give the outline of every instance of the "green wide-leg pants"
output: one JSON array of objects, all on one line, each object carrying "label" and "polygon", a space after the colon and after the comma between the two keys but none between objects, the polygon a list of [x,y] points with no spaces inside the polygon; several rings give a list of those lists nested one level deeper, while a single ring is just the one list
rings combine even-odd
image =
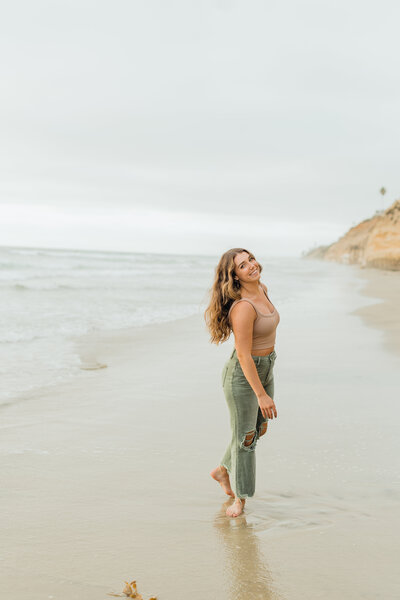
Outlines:
[{"label": "green wide-leg pants", "polygon": [[[247,498],[253,496],[255,491],[256,462],[255,457],[255,447],[260,436],[261,424],[268,420],[264,418],[259,407],[257,397],[247,380],[240,365],[235,349],[224,366],[222,373],[222,384],[227,404],[229,409],[232,437],[220,464],[229,471],[231,486],[236,496],[240,498]],[[276,357],[275,350],[267,356],[252,356],[254,361],[262,384],[267,394],[272,398],[274,397],[274,385],[273,370]],[[253,440],[247,445],[252,438],[250,434],[254,434]]]}]

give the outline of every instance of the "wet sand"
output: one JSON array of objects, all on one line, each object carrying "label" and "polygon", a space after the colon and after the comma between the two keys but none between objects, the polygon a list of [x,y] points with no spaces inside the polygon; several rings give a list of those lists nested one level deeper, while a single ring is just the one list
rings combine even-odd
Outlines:
[{"label": "wet sand", "polygon": [[[363,322],[377,302],[363,292],[368,273],[347,267],[328,266],[326,276],[311,293],[306,290],[279,306],[281,321],[278,332],[275,398],[279,415],[257,447],[257,493],[247,501],[244,515],[235,520],[225,517],[226,497],[208,474],[222,456],[229,439],[228,414],[220,382],[222,367],[232,349],[233,340],[218,348],[210,344],[201,315],[163,324],[87,337],[77,340],[86,372],[84,378],[28,395],[2,410],[0,449],[2,464],[2,596],[17,599],[98,600],[123,589],[123,581],[135,579],[145,599],[155,594],[161,600],[217,598],[222,600],[251,599],[394,599],[400,596],[397,561],[400,544],[398,398],[399,355],[389,350],[382,331]],[[385,304],[385,323],[390,330],[398,323],[398,308],[390,301]]]},{"label": "wet sand", "polygon": [[[400,354],[400,272],[375,269],[365,269],[361,271],[359,276],[365,281],[365,285],[361,291],[362,295],[379,300],[373,304],[360,308],[353,313],[362,317],[367,326],[371,326],[381,331],[384,338],[384,343],[389,350]],[[397,314],[397,318],[392,317]]]}]

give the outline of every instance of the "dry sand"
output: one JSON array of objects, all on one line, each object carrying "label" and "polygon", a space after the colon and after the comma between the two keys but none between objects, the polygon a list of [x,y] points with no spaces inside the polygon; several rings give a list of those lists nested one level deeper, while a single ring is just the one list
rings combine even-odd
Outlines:
[{"label": "dry sand", "polygon": [[[276,363],[276,400],[278,415],[257,448],[257,493],[247,502],[245,514],[236,520],[225,517],[225,496],[208,474],[222,456],[229,438],[228,414],[220,382],[221,369],[232,348],[231,341],[219,348],[211,345],[200,315],[165,324],[83,338],[78,341],[84,367],[107,364],[107,368],[86,371],[82,379],[25,396],[2,411],[0,451],[2,463],[1,513],[2,517],[2,597],[17,600],[102,600],[123,589],[123,581],[135,579],[145,599],[154,594],[161,600],[304,599],[399,599],[398,558],[399,548],[399,357],[384,346],[380,329],[368,328],[354,312],[364,303],[363,316],[392,331],[398,324],[398,304],[389,298],[396,284],[378,287],[385,300],[384,321],[370,299],[359,295],[368,273],[344,267],[337,277],[325,283],[317,297],[304,296],[302,303],[282,304]],[[391,335],[390,347],[397,345]]]}]

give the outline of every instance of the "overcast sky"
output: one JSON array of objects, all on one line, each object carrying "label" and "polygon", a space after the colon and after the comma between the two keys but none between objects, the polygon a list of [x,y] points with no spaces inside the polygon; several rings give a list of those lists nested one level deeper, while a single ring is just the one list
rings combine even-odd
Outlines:
[{"label": "overcast sky", "polygon": [[[399,40],[400,4],[394,0],[369,1],[199,0],[78,0],[14,0],[0,10],[1,87],[0,186],[0,244],[30,246],[214,254],[233,246],[244,246],[264,255],[298,254],[314,245],[332,242],[354,224],[400,197],[399,161],[400,151],[400,47]],[[389,190],[383,201],[378,191],[383,184]]]}]

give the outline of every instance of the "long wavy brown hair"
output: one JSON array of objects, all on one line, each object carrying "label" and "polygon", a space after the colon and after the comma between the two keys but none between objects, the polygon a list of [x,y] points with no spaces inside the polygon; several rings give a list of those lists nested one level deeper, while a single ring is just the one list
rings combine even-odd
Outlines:
[{"label": "long wavy brown hair", "polygon": [[[223,253],[215,270],[215,276],[213,284],[209,291],[210,295],[210,302],[204,313],[206,324],[210,334],[210,342],[216,344],[223,343],[229,339],[231,332],[231,328],[228,317],[229,309],[234,301],[241,298],[240,288],[241,290],[240,282],[234,279],[234,274],[235,266],[234,259],[236,255],[244,252],[248,253],[250,257],[254,258],[254,254],[243,248],[233,248]],[[263,268],[258,262],[260,274]]]}]

